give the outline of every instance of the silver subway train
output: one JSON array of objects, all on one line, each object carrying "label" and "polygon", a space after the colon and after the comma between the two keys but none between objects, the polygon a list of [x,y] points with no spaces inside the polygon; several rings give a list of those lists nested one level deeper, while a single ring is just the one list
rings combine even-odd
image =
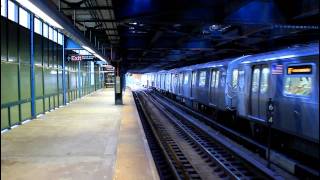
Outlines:
[{"label": "silver subway train", "polygon": [[224,113],[220,118],[221,122],[226,113],[232,114],[232,119],[239,125],[247,123],[246,129],[250,135],[255,137],[264,136],[267,119],[267,104],[271,101],[274,106],[272,127],[279,136],[278,141],[283,141],[281,145],[285,144],[286,148],[292,148],[311,156],[319,158],[319,47],[319,43],[311,43],[306,45],[301,45],[275,51],[229,59],[184,67],[170,70],[144,74],[142,79],[145,87],[152,87],[163,93],[173,96],[177,100],[185,104],[198,110],[210,111],[214,114]]}]

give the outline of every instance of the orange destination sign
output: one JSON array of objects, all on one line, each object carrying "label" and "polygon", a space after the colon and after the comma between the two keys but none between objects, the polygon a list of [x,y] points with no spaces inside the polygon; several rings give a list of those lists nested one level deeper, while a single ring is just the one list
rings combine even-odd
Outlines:
[{"label": "orange destination sign", "polygon": [[311,74],[312,72],[312,66],[310,65],[303,65],[299,66],[289,66],[287,70],[287,72],[289,75],[294,74]]}]

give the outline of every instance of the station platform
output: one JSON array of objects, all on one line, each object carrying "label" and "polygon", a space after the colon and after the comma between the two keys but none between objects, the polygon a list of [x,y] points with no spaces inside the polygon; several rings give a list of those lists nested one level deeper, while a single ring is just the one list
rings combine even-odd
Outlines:
[{"label": "station platform", "polygon": [[98,91],[69,104],[67,106],[57,109],[9,131],[1,134],[1,179],[63,179],[112,179],[116,180],[121,179],[144,179],[148,180],[153,179],[159,179],[156,168],[145,137],[134,102],[132,94],[129,90],[125,91],[123,99],[124,105],[114,105],[114,89],[109,88]]}]

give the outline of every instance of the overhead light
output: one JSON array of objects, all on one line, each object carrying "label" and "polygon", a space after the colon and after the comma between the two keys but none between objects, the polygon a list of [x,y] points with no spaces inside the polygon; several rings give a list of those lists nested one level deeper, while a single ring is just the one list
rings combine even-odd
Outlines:
[{"label": "overhead light", "polygon": [[99,55],[95,53],[94,56],[105,62],[107,61],[102,57]]},{"label": "overhead light", "polygon": [[43,20],[47,22],[49,24],[57,28],[62,29],[63,29],[63,27],[48,15],[32,3],[28,0],[16,0],[16,1],[30,11],[34,14],[39,17]]},{"label": "overhead light", "polygon": [[90,48],[86,46],[82,46],[84,49],[93,54],[95,54],[95,51]]}]

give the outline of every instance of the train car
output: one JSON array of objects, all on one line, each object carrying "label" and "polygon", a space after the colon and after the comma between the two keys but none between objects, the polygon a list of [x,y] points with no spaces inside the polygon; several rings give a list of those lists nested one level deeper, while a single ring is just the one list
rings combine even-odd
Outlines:
[{"label": "train car", "polygon": [[249,56],[230,62],[227,75],[226,101],[227,107],[234,109],[239,117],[249,119],[254,125],[252,132],[262,132],[255,129],[265,126],[267,118],[267,103],[269,100],[273,102],[275,108],[272,127],[288,135],[286,141],[292,143],[292,147],[315,157],[319,156],[317,148],[309,148],[319,144],[319,104],[318,100],[319,96],[319,48],[317,43],[305,46],[290,48],[272,52]]},{"label": "train car", "polygon": [[319,96],[319,50],[318,43],[313,43],[308,45],[298,46],[281,50],[219,61],[196,65],[170,70],[165,72],[165,84],[163,88],[175,99],[195,108],[202,111],[208,109],[216,114],[221,112],[222,115],[229,114],[235,119],[234,124],[239,129],[243,129],[254,137],[260,137],[265,138],[266,134],[267,106],[268,101],[272,102],[275,108],[272,127],[275,131],[278,141],[286,147],[293,148],[310,156],[319,158],[319,104],[318,100]]}]

